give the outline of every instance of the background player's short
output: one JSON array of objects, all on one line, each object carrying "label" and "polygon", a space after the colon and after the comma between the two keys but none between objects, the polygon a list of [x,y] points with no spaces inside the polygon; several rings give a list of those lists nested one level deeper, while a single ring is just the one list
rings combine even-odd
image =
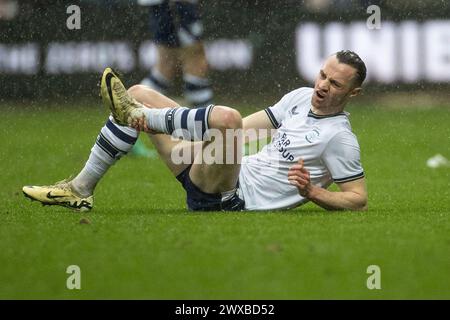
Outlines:
[{"label": "background player's short", "polygon": [[[205,107],[213,102],[213,90],[208,75],[208,66],[202,41],[203,29],[198,2],[194,0],[186,1],[174,0],[139,0],[138,4],[146,7],[149,12],[149,29],[157,46],[158,60],[140,83],[166,95],[173,87],[174,80],[177,75],[177,71],[181,66],[184,98],[187,104],[193,107]],[[155,151],[148,148],[139,139],[131,151],[132,155],[152,158],[156,157]]]},{"label": "background player's short", "polygon": [[192,0],[188,1],[174,0],[139,0],[138,4],[148,6],[150,18],[150,29],[153,39],[157,46],[158,60],[141,83],[165,94],[171,89],[178,67],[181,66],[184,97],[192,107],[205,107],[213,102],[213,90],[208,75],[208,65],[202,40],[203,32],[203,24],[201,19],[198,1]]}]

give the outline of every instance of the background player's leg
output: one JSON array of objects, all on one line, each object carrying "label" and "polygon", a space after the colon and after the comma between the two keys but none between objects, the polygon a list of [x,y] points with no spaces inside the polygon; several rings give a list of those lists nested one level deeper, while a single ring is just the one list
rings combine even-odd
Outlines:
[{"label": "background player's leg", "polygon": [[[153,36],[153,40],[156,44],[158,57],[156,62],[147,75],[141,82],[141,84],[149,87],[163,94],[167,94],[167,91],[172,87],[174,79],[176,75],[179,62],[178,59],[178,44],[174,21],[174,16],[169,1],[164,1],[155,1],[148,7],[149,13],[149,29]],[[138,140],[132,150],[132,154],[139,155],[153,155],[152,150],[148,150],[143,143]]]},{"label": "background player's leg", "polygon": [[145,85],[161,93],[165,94],[175,76],[178,62],[178,54],[177,52],[179,45],[174,19],[174,13],[168,0],[156,2],[149,6],[149,28],[153,38],[154,43],[157,45],[158,57],[158,61],[152,68],[146,78],[142,80],[141,84]]},{"label": "background player's leg", "polygon": [[212,103],[213,99],[213,92],[211,84],[208,78],[208,66],[202,41],[198,42],[190,46],[181,48],[180,50],[183,68],[184,93],[187,100],[190,104],[196,107],[206,106]]},{"label": "background player's leg", "polygon": [[207,78],[208,68],[209,68],[205,53],[203,42],[196,42],[195,44],[185,47],[180,50],[180,55],[182,60],[183,66],[183,73],[192,75],[198,77]]},{"label": "background player's leg", "polygon": [[212,103],[213,97],[213,92],[212,87],[208,78],[208,65],[202,40],[203,32],[203,25],[201,19],[198,1],[174,1],[172,12],[177,15],[178,21],[176,25],[177,37],[180,47],[179,51],[183,72],[184,94],[188,102],[195,107],[203,107]]},{"label": "background player's leg", "polygon": [[165,94],[171,86],[176,75],[178,63],[178,49],[169,47],[162,45],[157,45],[158,56],[158,60],[152,68],[146,78],[141,81],[141,84],[149,87],[163,94]]}]

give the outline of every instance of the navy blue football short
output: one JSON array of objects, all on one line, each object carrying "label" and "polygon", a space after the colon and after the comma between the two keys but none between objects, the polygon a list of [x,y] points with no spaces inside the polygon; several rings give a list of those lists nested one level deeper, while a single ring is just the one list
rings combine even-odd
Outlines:
[{"label": "navy blue football short", "polygon": [[203,28],[199,11],[198,4],[181,1],[164,1],[160,4],[150,6],[150,30],[153,36],[153,40],[158,44],[174,48],[187,46],[191,45],[200,40],[203,34]]},{"label": "navy blue football short", "polygon": [[220,193],[212,194],[206,193],[200,190],[190,179],[189,174],[191,166],[190,166],[181,173],[176,177],[186,191],[187,197],[186,203],[189,210],[194,211],[240,211],[245,210],[245,201],[239,198],[236,191],[233,196],[225,201],[222,201],[222,196]]}]

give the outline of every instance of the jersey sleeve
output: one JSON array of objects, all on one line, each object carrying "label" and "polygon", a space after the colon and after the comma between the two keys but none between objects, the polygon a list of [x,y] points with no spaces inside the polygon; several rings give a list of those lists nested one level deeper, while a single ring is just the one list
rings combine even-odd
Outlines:
[{"label": "jersey sleeve", "polygon": [[328,143],[322,155],[322,159],[331,175],[335,183],[340,183],[347,182],[359,179],[364,177],[364,171],[361,164],[360,157],[360,150],[358,142],[355,136],[350,132],[341,132],[334,136]]},{"label": "jersey sleeve", "polygon": [[292,106],[292,102],[297,95],[297,97],[304,92],[306,88],[300,88],[290,92],[286,94],[275,104],[265,109],[265,111],[272,124],[274,128],[279,128],[286,117],[288,113],[289,108]]}]

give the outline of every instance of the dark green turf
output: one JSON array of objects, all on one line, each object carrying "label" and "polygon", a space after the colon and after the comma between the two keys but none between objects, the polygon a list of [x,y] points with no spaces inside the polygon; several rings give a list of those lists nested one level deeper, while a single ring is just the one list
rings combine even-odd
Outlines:
[{"label": "dark green turf", "polygon": [[[430,169],[425,166],[426,159],[438,153],[450,158],[450,111],[448,107],[408,110],[406,105],[395,109],[350,107],[352,123],[360,142],[369,191],[369,211],[362,213],[329,213],[310,204],[291,212],[251,213],[188,213],[184,209],[184,192],[160,160],[124,157],[108,174],[97,188],[95,208],[90,214],[79,214],[57,207],[43,207],[22,197],[21,186],[27,184],[48,184],[76,173],[81,168],[106,117],[106,110],[94,103],[86,103],[81,106],[51,106],[1,105],[0,129],[2,138],[0,200],[0,298],[89,298],[212,299],[389,298],[450,298],[450,168]],[[70,291],[66,287],[66,268],[70,265],[80,265],[82,289]],[[373,264],[381,266],[381,290],[368,290],[366,286],[366,268]],[[91,224],[79,224],[80,218],[87,218]]]}]

